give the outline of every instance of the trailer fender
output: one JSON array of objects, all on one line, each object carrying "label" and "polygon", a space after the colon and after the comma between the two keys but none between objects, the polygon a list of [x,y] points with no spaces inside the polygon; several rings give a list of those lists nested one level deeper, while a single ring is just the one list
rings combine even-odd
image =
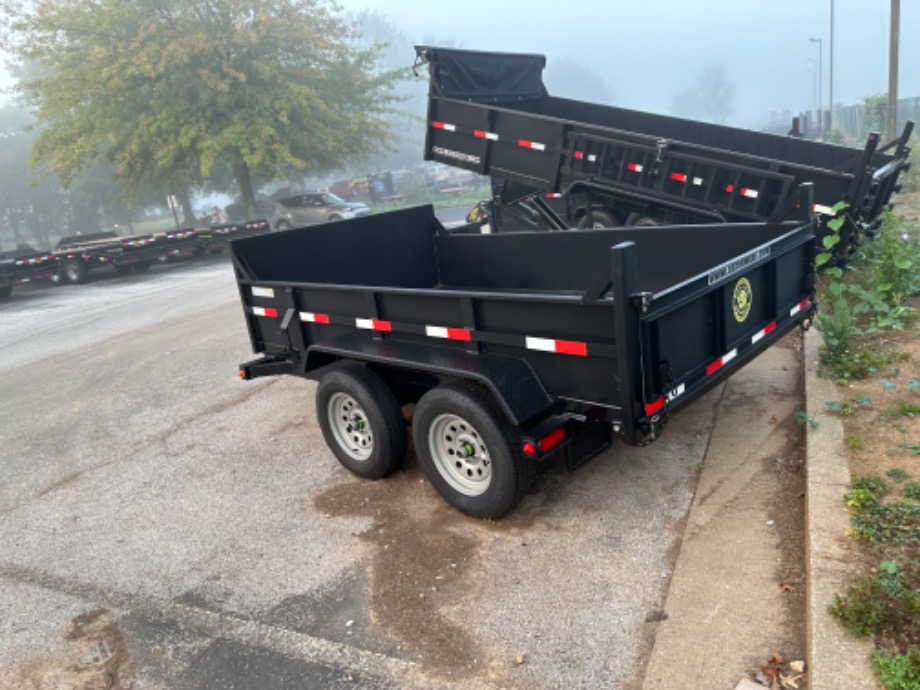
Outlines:
[{"label": "trailer fender", "polygon": [[516,357],[494,355],[420,343],[370,337],[359,333],[350,333],[314,344],[308,348],[304,376],[339,359],[354,360],[403,369],[421,371],[444,377],[475,382],[485,387],[493,395],[501,410],[513,425],[519,426],[549,409],[554,402],[527,361]]}]

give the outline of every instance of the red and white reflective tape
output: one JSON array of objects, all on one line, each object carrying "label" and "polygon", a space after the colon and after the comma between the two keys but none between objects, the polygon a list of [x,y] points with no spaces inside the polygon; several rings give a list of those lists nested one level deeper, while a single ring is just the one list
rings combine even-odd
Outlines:
[{"label": "red and white reflective tape", "polygon": [[542,143],[532,141],[524,139],[519,139],[517,144],[521,147],[539,151],[545,151],[546,145]]},{"label": "red and white reflective tape", "polygon": [[725,192],[730,194],[734,192],[734,185],[730,184],[729,184],[725,186]]},{"label": "red and white reflective tape", "polygon": [[452,124],[448,124],[443,122],[437,121],[432,121],[432,126],[437,129],[454,132],[456,131],[456,126]]},{"label": "red and white reflective tape", "polygon": [[388,332],[392,331],[392,324],[388,321],[373,319],[366,319],[356,318],[355,321],[357,327],[361,329]]},{"label": "red and white reflective tape", "polygon": [[645,404],[645,410],[646,416],[650,416],[663,409],[666,403],[666,398],[663,396],[655,401]]},{"label": "red and white reflective tape", "polygon": [[826,205],[814,204],[813,209],[816,213],[827,215],[834,215],[834,212],[832,208]]},{"label": "red and white reflective tape", "polygon": [[271,318],[278,318],[278,313],[275,308],[253,307],[251,308],[253,315]]},{"label": "red and white reflective tape", "polygon": [[775,321],[772,322],[762,329],[751,338],[751,343],[755,344],[774,331],[777,325]]},{"label": "red and white reflective tape", "polygon": [[723,366],[734,359],[738,355],[737,349],[733,349],[711,364],[706,369],[706,376],[710,375],[714,373]]},{"label": "red and white reflective tape", "polygon": [[485,139],[493,141],[497,141],[500,139],[498,134],[482,130],[474,130],[474,136]]},{"label": "red and white reflective tape", "polygon": [[550,199],[554,199],[561,198],[564,196],[560,193],[546,193],[544,198]]},{"label": "red and white reflective tape", "polygon": [[691,183],[695,186],[702,186],[704,181],[703,178],[699,177],[694,177]]},{"label": "red and white reflective tape", "polygon": [[748,188],[742,188],[739,193],[743,196],[756,199],[759,195],[758,191]]},{"label": "red and white reflective tape", "polygon": [[526,349],[562,354],[581,356],[587,356],[587,344],[583,342],[529,337],[525,337]]},{"label": "red and white reflective tape", "polygon": [[687,181],[688,177],[685,173],[673,172],[669,175],[671,180],[683,183]]},{"label": "red and white reflective tape", "polygon": [[[579,160],[585,159],[584,152],[580,151],[574,151],[574,157]],[[587,157],[588,162],[596,162],[596,155],[590,153]]]},{"label": "red and white reflective tape", "polygon": [[810,299],[805,299],[790,310],[790,317],[793,317],[808,307],[810,303]]},{"label": "red and white reflective tape", "polygon": [[330,324],[330,318],[327,314],[307,312],[300,312],[300,317],[302,321],[323,324]]},{"label": "red and white reflective tape", "polygon": [[634,172],[643,172],[643,167],[641,164],[633,163],[627,163],[627,170]]},{"label": "red and white reflective tape", "polygon": [[138,240],[131,240],[124,242],[125,245],[130,246],[142,246],[153,242],[153,239],[142,239]]},{"label": "red and white reflective tape", "polygon": [[274,298],[274,289],[269,287],[251,286],[251,292],[253,297]]},{"label": "red and white reflective tape", "polygon": [[461,341],[470,342],[472,338],[471,331],[467,329],[442,327],[436,326],[425,326],[426,335],[430,337]]}]

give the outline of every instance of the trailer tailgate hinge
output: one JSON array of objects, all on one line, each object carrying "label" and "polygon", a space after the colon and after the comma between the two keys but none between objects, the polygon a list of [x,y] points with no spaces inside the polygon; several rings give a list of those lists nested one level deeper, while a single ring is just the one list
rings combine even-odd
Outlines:
[{"label": "trailer tailgate hinge", "polygon": [[657,140],[656,159],[656,163],[662,163],[663,155],[668,146],[668,141],[663,139]]},{"label": "trailer tailgate hinge", "polygon": [[649,292],[642,292],[638,293],[634,293],[630,298],[632,304],[636,307],[640,309],[643,313],[647,312],[652,302],[653,297],[653,293]]}]

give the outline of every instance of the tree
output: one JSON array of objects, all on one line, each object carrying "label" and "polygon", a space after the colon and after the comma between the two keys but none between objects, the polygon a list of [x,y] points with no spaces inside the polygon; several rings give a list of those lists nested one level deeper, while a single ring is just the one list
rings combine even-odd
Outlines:
[{"label": "tree", "polygon": [[42,125],[32,160],[44,172],[55,172],[65,185],[92,162],[109,161],[130,196],[151,185],[180,196],[201,185],[218,161],[230,167],[250,219],[255,213],[253,184],[296,171],[302,174],[340,168],[349,158],[385,148],[389,130],[383,117],[395,102],[391,89],[398,75],[376,70],[377,48],[351,48],[352,32],[328,0],[39,0],[14,3],[6,17],[5,44],[19,59],[39,64],[39,72],[20,84]]},{"label": "tree", "polygon": [[709,121],[722,124],[734,113],[735,84],[728,80],[724,68],[718,64],[713,64],[706,67],[692,85],[672,98],[671,112],[682,117]]}]

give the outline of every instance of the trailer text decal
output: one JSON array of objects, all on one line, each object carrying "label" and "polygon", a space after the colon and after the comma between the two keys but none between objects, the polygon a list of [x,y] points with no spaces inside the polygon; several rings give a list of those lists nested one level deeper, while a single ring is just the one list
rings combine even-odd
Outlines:
[{"label": "trailer text decal", "polygon": [[748,267],[754,263],[766,257],[770,256],[771,252],[770,247],[764,247],[748,254],[711,272],[708,277],[708,284],[712,285]]},{"label": "trailer text decal", "polygon": [[481,159],[479,156],[475,156],[436,146],[431,149],[435,154],[449,158],[479,165]]}]

